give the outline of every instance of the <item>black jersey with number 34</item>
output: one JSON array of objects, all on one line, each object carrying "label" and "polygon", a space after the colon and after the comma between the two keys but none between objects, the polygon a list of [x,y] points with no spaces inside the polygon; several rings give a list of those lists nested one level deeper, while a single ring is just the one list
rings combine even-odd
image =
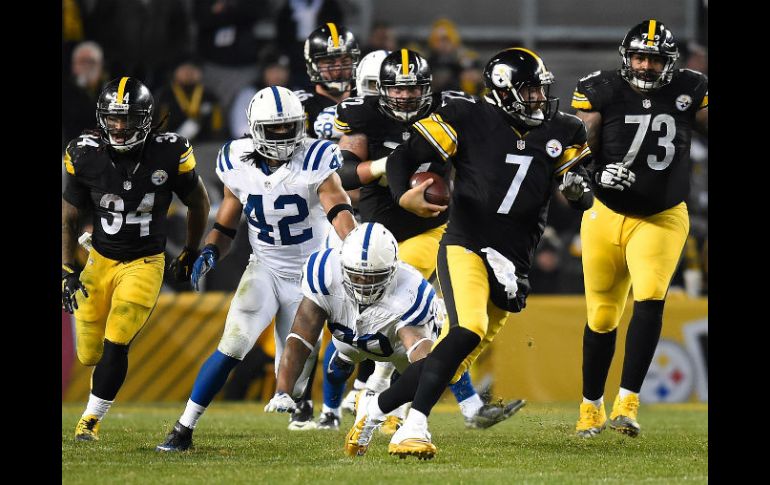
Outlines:
[{"label": "black jersey with number 34", "polygon": [[670,83],[648,93],[637,92],[620,76],[619,71],[597,71],[578,81],[571,107],[584,111],[601,113],[602,119],[600,153],[594,153],[595,166],[592,172],[609,163],[624,163],[637,177],[633,185],[622,191],[607,189],[591,184],[596,196],[611,209],[623,214],[644,216],[654,214],[672,207],[685,200],[689,193],[689,153],[696,112],[708,105],[708,88],[707,77],[695,71],[682,69],[675,72]]},{"label": "black jersey with number 34", "polygon": [[559,112],[549,121],[524,133],[517,131],[503,112],[486,101],[469,102],[453,99],[428,117],[416,122],[412,129],[421,136],[412,136],[409,142],[395,151],[404,151],[403,158],[418,163],[437,156],[450,161],[456,170],[452,195],[448,228],[442,243],[460,245],[475,251],[490,245],[513,262],[519,273],[527,275],[537,245],[544,230],[550,197],[562,174],[590,157],[584,125],[577,117]]},{"label": "black jersey with number 34", "polygon": [[[194,173],[195,159],[191,145],[187,139],[174,133],[154,133],[149,135],[144,145],[141,162],[134,168],[138,154],[120,155],[110,151],[98,135],[86,133],[68,143],[63,161],[67,172],[67,186],[62,198],[79,209],[91,208],[93,212],[93,247],[101,254],[111,259],[125,261],[164,252],[167,229],[167,214],[173,192],[183,199],[197,186],[197,178]],[[127,161],[121,161],[120,157],[131,158]]]}]

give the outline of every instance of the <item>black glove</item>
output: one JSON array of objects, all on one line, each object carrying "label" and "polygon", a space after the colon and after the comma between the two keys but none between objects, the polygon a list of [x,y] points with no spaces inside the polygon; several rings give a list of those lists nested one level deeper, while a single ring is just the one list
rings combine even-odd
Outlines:
[{"label": "black glove", "polygon": [[76,293],[79,289],[85,299],[89,296],[85,287],[79,279],[80,274],[80,270],[76,270],[73,265],[63,264],[62,267],[62,305],[64,310],[70,314],[74,313],[74,309],[78,309],[78,306],[76,298]]},{"label": "black glove", "polygon": [[197,250],[185,246],[177,258],[171,261],[167,269],[173,274],[174,279],[178,282],[189,282],[190,280],[193,264],[197,257]]}]

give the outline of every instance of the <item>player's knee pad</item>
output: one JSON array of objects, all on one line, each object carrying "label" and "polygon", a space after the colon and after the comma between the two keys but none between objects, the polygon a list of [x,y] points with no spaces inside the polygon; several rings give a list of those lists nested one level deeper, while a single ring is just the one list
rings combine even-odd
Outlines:
[{"label": "player's knee pad", "polygon": [[133,302],[121,300],[114,300],[108,318],[106,335],[110,341],[120,345],[128,345],[134,338],[144,325],[148,318],[151,311],[151,307],[147,307]]},{"label": "player's knee pad", "polygon": [[85,366],[93,366],[99,363],[103,354],[103,342],[99,340],[98,344],[83,344],[81,341],[77,347],[77,351],[78,361]]},{"label": "player's knee pad", "polygon": [[606,333],[616,329],[622,316],[617,305],[609,304],[599,304],[588,317],[588,325],[591,330],[598,333]]},{"label": "player's knee pad", "polygon": [[253,346],[258,336],[252,336],[249,331],[249,326],[242,323],[244,320],[236,319],[231,320],[228,318],[224,331],[217,348],[223,354],[242,361]]}]

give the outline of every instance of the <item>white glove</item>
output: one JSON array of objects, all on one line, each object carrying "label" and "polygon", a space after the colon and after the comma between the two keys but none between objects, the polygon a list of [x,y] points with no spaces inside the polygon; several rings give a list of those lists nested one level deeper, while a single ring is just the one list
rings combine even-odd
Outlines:
[{"label": "white glove", "polygon": [[601,172],[596,175],[596,182],[600,185],[605,188],[622,191],[626,188],[630,187],[635,180],[635,174],[630,170],[621,164],[612,163],[605,166]]},{"label": "white glove", "polygon": [[277,392],[265,407],[264,410],[266,412],[292,412],[296,409],[296,404],[289,394],[282,392]]},{"label": "white glove", "polygon": [[385,174],[386,170],[387,156],[386,156],[376,160],[371,160],[370,165],[370,171],[373,177],[379,177]]},{"label": "white glove", "polygon": [[578,201],[582,196],[587,185],[582,176],[572,172],[565,172],[562,183],[561,183],[558,188],[567,199],[573,201]]},{"label": "white glove", "polygon": [[496,278],[504,287],[509,299],[515,298],[518,287],[514,264],[504,256],[492,248],[488,247],[481,249],[487,256],[487,261],[492,268]]}]

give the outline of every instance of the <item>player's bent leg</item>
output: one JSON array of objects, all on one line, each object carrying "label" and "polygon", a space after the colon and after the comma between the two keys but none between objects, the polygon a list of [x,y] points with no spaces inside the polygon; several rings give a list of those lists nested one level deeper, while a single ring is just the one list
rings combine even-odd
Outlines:
[{"label": "player's bent leg", "polygon": [[332,342],[329,342],[325,352],[323,366],[324,370],[323,389],[323,407],[317,423],[317,429],[331,429],[335,430],[339,429],[340,417],[340,406],[345,384],[347,380],[353,372],[355,367],[354,363],[340,354]]}]

